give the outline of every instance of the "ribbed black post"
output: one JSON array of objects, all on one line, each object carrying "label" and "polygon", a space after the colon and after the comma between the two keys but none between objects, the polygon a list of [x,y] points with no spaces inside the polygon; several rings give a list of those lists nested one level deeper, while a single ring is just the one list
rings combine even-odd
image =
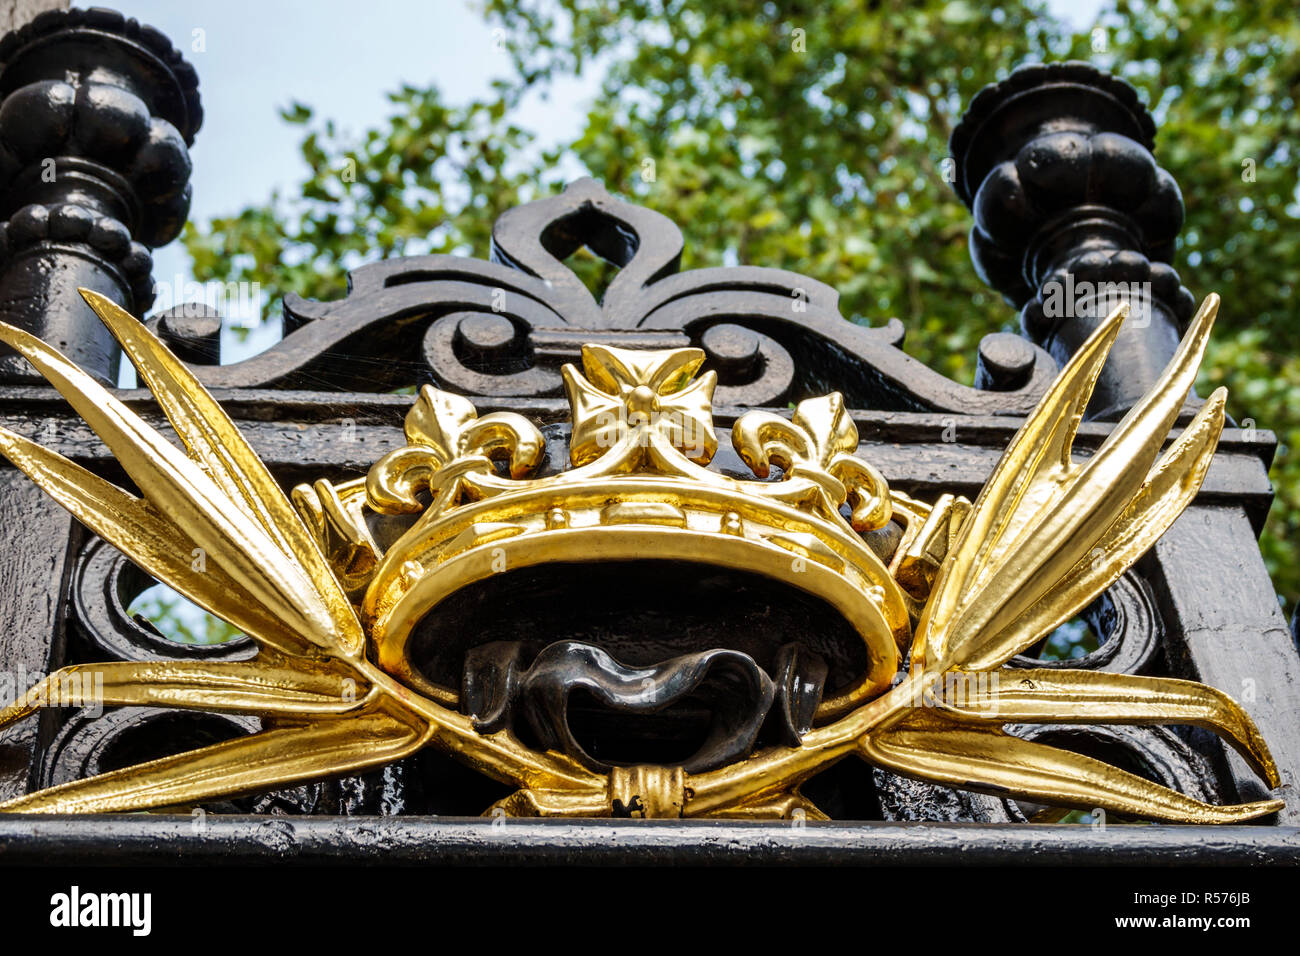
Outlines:
[{"label": "ribbed black post", "polygon": [[[150,250],[175,238],[185,222],[190,200],[188,148],[202,120],[195,72],[161,33],[113,11],[94,9],[46,13],[0,40],[0,319],[35,333],[102,380],[115,381],[119,356],[116,343],[77,295],[79,285],[99,291],[139,315],[153,303]],[[0,357],[0,384],[41,381],[27,365],[11,353]]]},{"label": "ribbed black post", "polygon": [[1154,123],[1131,86],[1082,62],[1026,66],[999,83],[985,88],[974,98],[951,139],[950,149],[956,165],[956,190],[976,219],[970,237],[971,256],[981,277],[1021,311],[1023,333],[1064,363],[1120,299],[1134,307],[1096,387],[1088,413],[1091,418],[1116,419],[1151,386],[1171,356],[1196,303],[1170,264],[1183,218],[1183,203],[1176,181],[1153,159]]}]

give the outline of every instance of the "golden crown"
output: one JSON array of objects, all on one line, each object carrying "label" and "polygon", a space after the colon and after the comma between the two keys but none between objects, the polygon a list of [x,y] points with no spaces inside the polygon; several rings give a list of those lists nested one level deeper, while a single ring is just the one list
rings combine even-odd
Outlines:
[{"label": "golden crown", "polygon": [[[731,430],[732,445],[758,481],[738,479],[707,468],[719,447],[711,414],[716,373],[698,374],[705,356],[698,348],[638,352],[590,344],[582,349],[583,372],[568,364],[562,369],[572,420],[568,470],[532,478],[544,456],[545,440],[537,426],[516,413],[498,412],[480,417],[467,399],[425,385],[405,421],[407,446],[386,456],[362,479],[337,486],[324,481],[294,489],[294,501],[360,605],[378,664],[394,677],[446,703],[455,702],[455,689],[433,683],[413,665],[408,647],[415,625],[452,593],[497,574],[547,563],[669,560],[738,569],[785,582],[829,604],[849,623],[863,643],[866,664],[838,694],[821,702],[817,718],[833,717],[886,690],[894,680],[934,572],[946,551],[950,519],[969,503],[947,496],[931,522],[932,508],[891,490],[878,470],[856,456],[858,432],[838,393],[800,402],[789,419],[761,410],[742,415]],[[383,548],[369,529],[366,514],[420,516],[395,541]],[[903,531],[872,548],[870,540],[893,520]]]}]

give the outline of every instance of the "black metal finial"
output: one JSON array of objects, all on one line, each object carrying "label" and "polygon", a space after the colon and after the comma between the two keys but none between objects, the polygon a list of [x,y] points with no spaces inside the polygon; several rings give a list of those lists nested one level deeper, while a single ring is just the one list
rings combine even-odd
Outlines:
[{"label": "black metal finial", "polygon": [[1095,389],[1090,418],[1116,418],[1153,384],[1172,353],[1196,303],[1170,263],[1183,219],[1183,201],[1176,182],[1153,158],[1155,124],[1131,86],[1086,64],[1071,62],[1024,67],[977,94],[950,140],[955,163],[957,193],[976,216],[970,239],[971,255],[980,277],[1020,309],[1024,334],[1064,362],[1120,299],[1129,301],[1134,310]]},{"label": "black metal finial", "polygon": [[[48,12],[0,40],[0,278],[0,319],[38,334],[101,379],[114,379],[119,355],[116,344],[77,295],[79,285],[99,291],[138,314],[153,303],[150,249],[175,239],[184,225],[190,201],[188,148],[202,120],[195,71],[161,33],[113,11],[92,9]],[[0,357],[0,382],[32,380],[25,362]]]}]

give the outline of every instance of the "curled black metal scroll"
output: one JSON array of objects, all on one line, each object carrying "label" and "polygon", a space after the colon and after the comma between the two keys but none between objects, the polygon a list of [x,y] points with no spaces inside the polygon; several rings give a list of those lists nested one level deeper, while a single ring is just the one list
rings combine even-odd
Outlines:
[{"label": "curled black metal scroll", "polygon": [[[1226,797],[1207,759],[1171,730],[1161,727],[1141,727],[1067,724],[1069,725],[1007,727],[1008,731],[1026,739],[1105,760],[1152,781],[1206,802],[1222,802]],[[994,823],[1051,822],[1037,815],[1049,808],[1018,801],[944,787],[901,777],[874,767],[873,774],[882,818],[889,821],[941,821]]]},{"label": "curled black metal scroll", "polygon": [[[1206,758],[1171,730],[1161,727],[1142,727],[1066,724],[1049,726],[1011,726],[1006,729],[1026,739],[1106,760],[1138,775],[1202,801],[1219,802],[1227,798]],[[984,794],[961,791],[900,777],[876,768],[873,772],[882,817],[889,821],[940,821],[994,823],[1051,822],[1039,814],[1048,813],[1053,821],[1061,816],[1045,807]],[[1093,825],[1104,824],[1104,819],[1092,818]]]},{"label": "curled black metal scroll", "polygon": [[[1151,588],[1139,574],[1130,570],[1079,615],[1100,639],[1099,647],[1082,657],[1062,660],[1040,660],[1025,653],[1009,660],[1007,668],[1083,669],[1138,674],[1155,667],[1163,644],[1163,623]],[[1203,800],[1222,799],[1215,788],[1215,777],[1200,755],[1169,730],[1153,728],[1068,725],[1051,727],[1011,727],[1007,730],[1025,738],[1093,755],[1106,750],[1109,759],[1161,784]],[[1026,809],[1016,802],[910,780],[876,769],[874,774],[882,815],[887,820],[944,820],[992,823],[1027,822]]]},{"label": "curled black metal scroll", "polygon": [[[1041,350],[1014,335],[991,335],[981,347],[977,389],[953,383],[900,350],[904,330],[897,320],[872,329],[844,320],[833,288],[791,271],[746,266],[679,271],[683,243],[679,229],[662,215],[612,197],[593,179],[573,182],[561,195],[516,207],[494,224],[492,262],[442,255],[404,258],[362,267],[351,272],[348,296],[340,301],[315,302],[288,295],[285,302],[287,337],[266,352],[230,366],[199,367],[200,378],[210,387],[330,387],[368,391],[412,384],[411,356],[422,356],[424,375],[445,388],[469,394],[508,397],[560,396],[560,365],[578,360],[582,343],[594,342],[630,348],[702,347],[719,376],[718,405],[781,405],[830,390],[842,391],[851,407],[891,410],[1023,415],[1032,408],[1056,372],[1055,363]],[[620,268],[599,302],[562,260],[583,245]]]},{"label": "curled black metal scroll", "polygon": [[[96,707],[60,712],[58,725],[38,767],[39,786],[52,786],[260,731],[262,721],[250,716],[136,706],[107,709]],[[80,551],[72,580],[69,661],[233,661],[250,659],[258,653],[255,643],[243,636],[220,644],[183,644],[165,637],[148,619],[129,613],[132,600],[156,582],[106,542],[92,536]],[[216,811],[296,814],[330,812],[357,813],[397,812],[403,805],[405,765],[399,763],[380,772],[278,790],[207,807]],[[95,671],[92,666],[85,673],[93,682]]]},{"label": "curled black metal scroll", "polygon": [[77,629],[94,651],[94,658],[124,661],[176,660],[249,660],[257,654],[257,648],[250,639],[243,637],[217,644],[184,644],[167,638],[149,621],[128,611],[132,601],[156,582],[124,557],[118,549],[95,537],[81,552],[75,573],[73,592]]},{"label": "curled black metal scroll", "polygon": [[[1206,759],[1171,730],[1161,727],[1141,727],[1070,724],[1032,727],[1008,727],[1010,731],[1026,739],[1101,758],[1159,784],[1205,802],[1216,803],[1227,799]],[[1003,800],[1011,822],[1028,822],[1032,808],[1015,801]]]}]

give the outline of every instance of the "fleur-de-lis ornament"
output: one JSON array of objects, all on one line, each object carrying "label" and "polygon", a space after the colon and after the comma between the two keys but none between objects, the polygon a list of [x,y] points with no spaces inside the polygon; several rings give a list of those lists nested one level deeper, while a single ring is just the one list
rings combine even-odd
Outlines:
[{"label": "fleur-de-lis ornament", "polygon": [[872,465],[854,455],[859,445],[858,430],[844,408],[843,397],[839,392],[803,401],[796,408],[791,421],[767,412],[749,412],[737,421],[731,437],[738,453],[759,478],[767,478],[773,464],[782,469],[786,483],[777,490],[785,500],[815,503],[826,515],[835,515],[846,500],[851,506],[853,529],[864,532],[884,527],[893,513],[886,481]]},{"label": "fleur-de-lis ornament", "polygon": [[[426,384],[404,420],[407,446],[383,457],[369,473],[365,490],[372,507],[387,514],[407,514],[426,510],[418,495],[426,490],[434,496],[433,508],[438,512],[459,503],[466,491],[471,499],[477,496],[482,483],[495,484],[494,458],[505,461],[511,477],[519,479],[533,470],[543,455],[545,440],[535,425],[516,413],[498,412],[479,417],[472,403],[460,396],[437,390]],[[456,469],[443,467],[456,461]]]}]

